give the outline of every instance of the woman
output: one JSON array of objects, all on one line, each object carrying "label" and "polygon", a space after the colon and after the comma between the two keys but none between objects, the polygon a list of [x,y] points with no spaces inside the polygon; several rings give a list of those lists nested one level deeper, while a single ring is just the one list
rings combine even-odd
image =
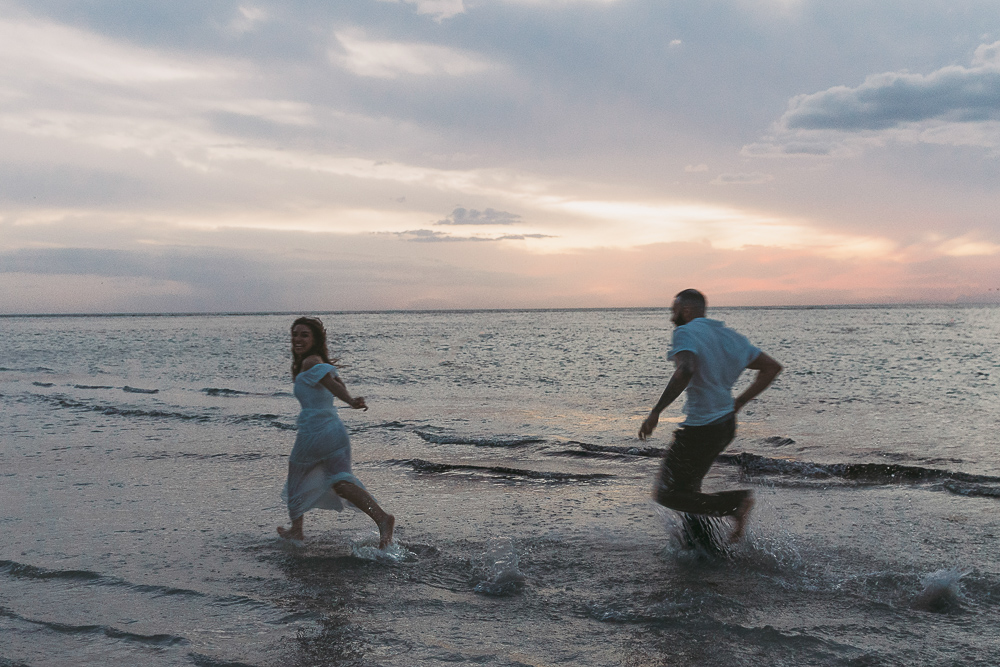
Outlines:
[{"label": "woman", "polygon": [[297,435],[289,461],[288,477],[284,492],[292,522],[291,528],[278,527],[277,532],[283,539],[303,540],[303,514],[311,508],[343,510],[342,498],[370,516],[378,526],[380,537],[379,549],[383,549],[391,543],[395,518],[384,511],[351,472],[350,440],[332,402],[335,396],[354,408],[368,410],[364,398],[351,396],[329,358],[324,327],[319,318],[299,317],[291,327],[292,366],[294,393],[302,407],[297,423]]}]

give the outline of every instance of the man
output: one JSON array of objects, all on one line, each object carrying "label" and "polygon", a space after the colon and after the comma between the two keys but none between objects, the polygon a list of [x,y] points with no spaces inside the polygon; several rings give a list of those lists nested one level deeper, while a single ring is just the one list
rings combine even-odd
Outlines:
[{"label": "man", "polygon": [[[706,319],[706,299],[698,290],[688,289],[677,294],[673,303],[671,319],[675,326],[668,358],[674,361],[675,371],[662,395],[639,430],[639,438],[644,440],[652,434],[658,423],[660,413],[686,389],[685,420],[674,434],[674,441],[663,456],[659,481],[654,491],[654,497],[658,503],[679,512],[714,517],[734,516],[734,526],[729,541],[736,542],[742,537],[748,516],[753,505],[752,492],[745,490],[707,494],[701,492],[701,483],[715,459],[735,437],[736,413],[748,402],[769,386],[783,368],[778,362],[751,344],[745,337],[716,320]],[[730,389],[745,368],[759,371],[752,384],[734,400]]]}]

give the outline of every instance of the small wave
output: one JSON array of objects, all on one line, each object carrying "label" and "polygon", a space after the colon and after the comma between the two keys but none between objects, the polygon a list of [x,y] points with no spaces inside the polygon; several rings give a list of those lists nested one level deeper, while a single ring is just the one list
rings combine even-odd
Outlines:
[{"label": "small wave", "polygon": [[[85,402],[62,395],[29,394],[27,399],[42,401],[64,408],[90,411],[110,416],[159,418],[166,419],[178,419],[186,421],[207,422],[221,419],[217,416],[204,414],[193,414],[153,409],[146,409]],[[247,423],[254,423],[282,430],[296,430],[296,424],[281,421],[278,414],[251,414],[228,418],[229,422],[234,424]]]},{"label": "small wave", "polygon": [[941,482],[986,483],[1000,483],[1000,478],[939,469],[893,464],[867,463],[836,463],[828,464],[780,458],[769,458],[746,452],[735,454],[722,454],[716,458],[718,462],[739,466],[744,474],[763,475],[772,474],[814,479],[838,478],[858,482],[890,484]]},{"label": "small wave", "polygon": [[665,449],[657,447],[634,447],[612,446],[598,445],[575,441],[569,441],[569,444],[574,444],[578,445],[584,450],[590,452],[612,453],[632,456],[651,457],[661,457]]},{"label": "small wave", "polygon": [[112,389],[115,387],[103,385],[92,385],[74,384],[73,387],[79,389]]},{"label": "small wave", "polygon": [[190,643],[186,638],[169,634],[160,634],[146,635],[124,631],[112,626],[102,625],[76,625],[36,619],[22,616],[6,608],[0,608],[0,616],[43,627],[48,630],[62,634],[103,634],[110,638],[160,646],[168,646],[185,645]]},{"label": "small wave", "polygon": [[158,410],[148,410],[107,405],[86,403],[58,395],[32,395],[33,398],[40,399],[66,408],[86,410],[108,415],[131,417],[146,417],[167,418],[198,421],[209,421],[211,417],[204,415],[195,415]]},{"label": "small wave", "polygon": [[557,450],[543,452],[544,456],[577,458],[586,459],[597,459],[610,460],[620,458],[620,455],[610,453],[592,452],[581,450]]},{"label": "small wave", "polygon": [[189,595],[203,597],[204,594],[192,590],[152,585],[146,585],[134,584],[117,578],[107,577],[96,572],[85,570],[62,570],[45,568],[3,559],[0,563],[0,573],[13,577],[40,580],[64,580],[82,582],[104,586],[121,586],[145,593],[153,593],[157,595]]},{"label": "small wave", "polygon": [[435,444],[450,444],[469,445],[483,447],[514,447],[545,442],[544,438],[532,437],[521,437],[513,436],[509,437],[499,436],[480,438],[464,436],[454,436],[429,433],[422,431],[414,431],[423,440]]},{"label": "small wave", "polygon": [[228,396],[226,397],[245,395],[250,395],[251,392],[237,390],[225,388],[214,388],[210,387],[208,388],[204,388],[200,391],[210,396]]},{"label": "small wave", "polygon": [[227,660],[222,660],[206,655],[192,652],[187,656],[196,667],[256,667],[246,663]]},{"label": "small wave", "polygon": [[990,486],[979,484],[972,484],[953,481],[949,481],[942,484],[942,488],[953,494],[969,497],[979,497],[1000,498],[1000,488],[994,486]]},{"label": "small wave", "polygon": [[357,433],[365,431],[379,429],[400,430],[409,429],[410,425],[400,421],[393,420],[389,421],[372,424],[353,424],[348,427],[351,433]]},{"label": "small wave", "polygon": [[136,584],[120,578],[107,576],[96,572],[85,570],[64,570],[52,569],[6,560],[0,560],[0,573],[16,578],[40,580],[59,580],[79,582],[92,586],[124,588],[139,593],[160,597],[170,597],[177,596],[184,597],[211,598],[211,604],[219,606],[243,605],[251,607],[265,606],[264,602],[240,595],[234,595],[223,597],[214,597],[196,590],[152,584]]},{"label": "small wave", "polygon": [[6,574],[13,577],[45,580],[50,579],[62,579],[80,581],[94,581],[102,578],[101,574],[85,570],[52,570],[8,560],[0,560],[0,573]]},{"label": "small wave", "polygon": [[159,451],[146,454],[136,454],[135,457],[147,460],[182,459],[210,460],[217,459],[236,461],[249,461],[258,460],[272,455],[256,452],[232,453],[215,453],[211,454],[199,453],[179,452]]},{"label": "small wave", "polygon": [[131,387],[126,385],[122,388],[125,392],[129,393],[146,394],[155,394],[159,393],[160,389],[144,389]]},{"label": "small wave", "polygon": [[777,447],[795,444],[796,441],[790,438],[775,435],[767,437],[762,440],[762,443]]},{"label": "small wave", "polygon": [[297,430],[297,425],[280,421],[279,415],[271,414],[251,414],[232,418],[230,422],[237,423],[256,423],[282,430]]},{"label": "small wave", "polygon": [[506,479],[515,479],[520,478],[550,481],[585,481],[611,478],[615,476],[603,473],[570,473],[551,471],[540,471],[510,468],[499,466],[483,466],[468,464],[452,464],[436,463],[420,459],[408,459],[387,461],[391,464],[408,465],[412,467],[414,471],[424,473],[446,473],[456,471],[468,471],[488,473],[494,476]]},{"label": "small wave", "polygon": [[54,386],[54,383],[50,382],[43,382],[35,381],[31,383],[35,386],[42,387],[46,388]]},{"label": "small wave", "polygon": [[586,612],[589,617],[600,622],[624,624],[654,624],[662,625],[673,620],[678,617],[685,616],[698,608],[697,602],[687,601],[673,602],[663,601],[645,610],[636,609],[632,607],[618,608],[612,605],[602,604],[586,604]]}]

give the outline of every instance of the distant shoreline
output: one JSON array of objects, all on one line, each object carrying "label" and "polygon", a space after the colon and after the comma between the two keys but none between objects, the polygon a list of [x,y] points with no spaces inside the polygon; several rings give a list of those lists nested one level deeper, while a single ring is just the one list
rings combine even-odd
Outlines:
[{"label": "distant shoreline", "polygon": [[[670,306],[649,306],[645,307],[588,307],[546,308],[391,309],[379,310],[343,310],[245,311],[170,312],[164,313],[147,312],[123,313],[0,313],[0,319],[27,318],[128,318],[151,317],[239,317],[266,316],[294,316],[303,314],[324,315],[389,314],[445,314],[490,313],[553,312],[615,312],[668,311]],[[879,309],[954,309],[1000,307],[1000,302],[952,302],[948,303],[893,303],[813,305],[710,306],[710,311],[777,310],[856,310]]]}]

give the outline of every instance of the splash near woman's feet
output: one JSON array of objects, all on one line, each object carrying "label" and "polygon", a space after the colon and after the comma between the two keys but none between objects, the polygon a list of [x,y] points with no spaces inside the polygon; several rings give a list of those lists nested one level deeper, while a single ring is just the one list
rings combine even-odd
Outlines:
[{"label": "splash near woman's feet", "polygon": [[382,537],[372,532],[364,535],[359,535],[351,541],[351,550],[353,555],[358,558],[388,564],[418,561],[418,555],[412,552],[396,539],[392,539],[382,547]]},{"label": "splash near woman's feet", "polygon": [[302,530],[287,529],[282,526],[277,526],[277,532],[281,538],[287,540],[296,546],[304,546],[304,534]]}]

